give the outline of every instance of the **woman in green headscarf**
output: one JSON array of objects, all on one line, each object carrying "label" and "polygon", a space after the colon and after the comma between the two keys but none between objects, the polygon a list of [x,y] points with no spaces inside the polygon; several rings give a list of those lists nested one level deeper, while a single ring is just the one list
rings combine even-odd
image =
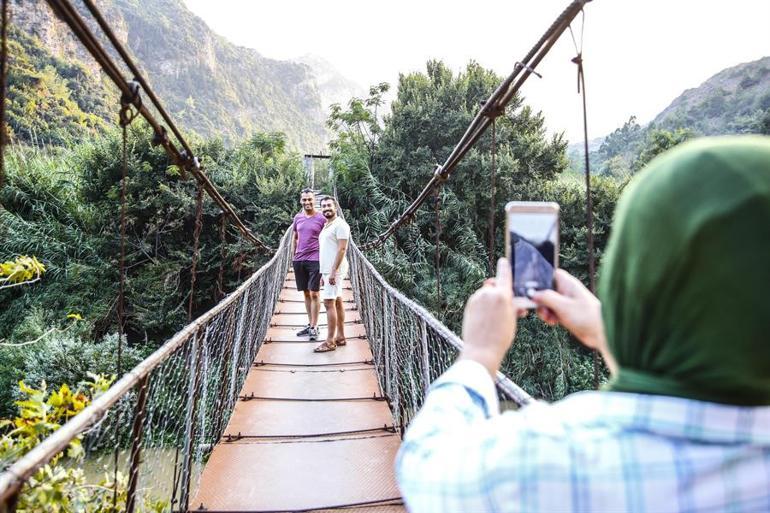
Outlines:
[{"label": "woman in green headscarf", "polygon": [[[658,157],[628,186],[619,203],[611,237],[600,273],[599,293],[606,337],[594,335],[590,342],[604,353],[615,369],[608,390],[667,395],[735,405],[770,405],[770,180],[770,139],[755,136],[699,139]],[[541,305],[562,306],[555,294],[541,297]],[[562,276],[570,290],[578,284]],[[582,307],[576,303],[568,304],[579,310],[571,315],[580,315]],[[599,331],[598,318],[594,317],[594,331]],[[556,319],[544,312],[548,321]]]},{"label": "woman in green headscarf", "polygon": [[770,297],[770,137],[731,137],[692,141],[657,158],[628,185],[618,205],[613,231],[600,273],[599,300],[568,272],[556,271],[556,290],[539,291],[533,298],[544,321],[561,324],[585,344],[602,352],[613,376],[606,390],[579,392],[549,405],[538,401],[500,415],[493,379],[514,335],[516,303],[512,295],[509,265],[502,259],[496,278],[489,281],[467,301],[463,326],[464,347],[458,361],[433,384],[421,410],[406,432],[397,461],[397,479],[410,511],[497,511],[623,512],[770,511]]}]

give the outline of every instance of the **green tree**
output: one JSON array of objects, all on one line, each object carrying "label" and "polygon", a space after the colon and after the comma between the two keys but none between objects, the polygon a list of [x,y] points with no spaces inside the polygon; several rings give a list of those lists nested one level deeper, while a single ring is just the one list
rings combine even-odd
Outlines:
[{"label": "green tree", "polygon": [[673,131],[662,129],[655,129],[648,133],[646,140],[638,156],[634,161],[632,165],[633,172],[636,172],[640,170],[656,156],[672,148],[681,143],[693,138],[694,134],[689,130],[680,128]]},{"label": "green tree", "polygon": [[[0,339],[9,344],[39,342],[21,347],[0,347],[0,413],[9,413],[13,400],[11,384],[27,376],[46,377],[52,385],[76,382],[86,369],[114,371],[117,335],[115,306],[118,292],[121,166],[121,136],[115,131],[69,147],[37,147],[13,146],[7,150],[7,183],[0,192],[0,262],[11,261],[18,255],[38,255],[46,270],[45,279],[27,286],[0,290]],[[193,180],[183,180],[161,149],[150,146],[147,127],[137,122],[129,131],[127,188],[126,293],[127,319],[123,369],[127,369],[186,324],[190,289],[196,186]],[[305,179],[300,156],[287,150],[285,136],[278,133],[257,133],[232,148],[216,140],[195,142],[196,154],[202,155],[207,172],[253,232],[275,247],[298,209],[297,199]],[[207,198],[203,204],[201,248],[195,291],[195,317],[211,307],[220,297],[217,280],[222,266],[225,292],[233,290],[251,270],[257,269],[268,257],[242,238],[232,226],[227,228],[224,248],[220,240],[221,209]],[[61,334],[61,322],[70,312],[78,312],[85,319]]]},{"label": "green tree", "polygon": [[[567,166],[566,143],[560,135],[547,137],[543,115],[528,108],[518,96],[497,120],[497,196],[493,205],[489,183],[491,172],[491,137],[487,133],[466,157],[439,193],[440,242],[437,248],[434,203],[430,202],[418,211],[413,222],[404,227],[381,248],[367,255],[391,284],[430,309],[454,330],[458,332],[464,303],[487,275],[489,214],[494,211],[497,229],[495,255],[504,254],[504,203],[509,200],[552,200],[563,205],[562,259],[566,268],[583,279],[587,278],[584,185],[578,180],[561,178]],[[346,209],[357,241],[367,240],[386,228],[406,207],[427,182],[436,165],[447,157],[484,101],[502,79],[472,61],[460,74],[453,74],[442,62],[430,61],[425,72],[402,75],[391,111],[380,123],[374,152],[350,120],[378,121],[372,112],[364,116],[357,107],[366,105],[366,100],[351,101],[351,109],[333,111],[331,125],[335,130],[332,159],[340,203]],[[577,348],[563,330],[551,328],[535,320],[523,321],[518,340],[504,370],[537,396],[552,400],[572,391],[591,387],[590,355]],[[620,186],[616,179],[595,179],[596,253],[599,258],[609,232],[609,221]],[[437,294],[435,251],[439,250],[441,294]]]}]

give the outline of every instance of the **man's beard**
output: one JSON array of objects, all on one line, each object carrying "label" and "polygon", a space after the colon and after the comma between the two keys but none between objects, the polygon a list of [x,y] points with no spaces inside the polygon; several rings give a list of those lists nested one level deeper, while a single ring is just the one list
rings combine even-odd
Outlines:
[{"label": "man's beard", "polygon": [[323,213],[324,217],[329,218],[330,218],[334,216],[334,213],[331,211],[324,211]]}]

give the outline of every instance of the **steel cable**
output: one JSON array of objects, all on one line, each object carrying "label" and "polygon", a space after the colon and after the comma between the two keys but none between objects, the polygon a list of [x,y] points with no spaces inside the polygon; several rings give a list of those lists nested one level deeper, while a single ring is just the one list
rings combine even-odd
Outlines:
[{"label": "steel cable", "polygon": [[7,69],[8,61],[7,35],[9,19],[8,10],[8,4],[9,0],[2,0],[1,12],[0,15],[1,19],[0,34],[0,189],[4,186],[5,164],[4,153],[7,141],[6,112]]},{"label": "steel cable", "polygon": [[[138,112],[150,125],[154,132],[153,144],[161,145],[175,164],[179,167],[183,175],[188,171],[201,183],[208,194],[232,220],[243,236],[259,248],[271,253],[274,251],[252,233],[204,172],[199,160],[193,154],[188,145],[145,81],[139,73],[134,73],[134,79],[140,84],[173,132],[183,149],[179,151],[175,145],[168,139],[165,129],[141,102],[134,105]],[[123,95],[132,95],[130,84],[122,75],[120,70],[96,38],[83,19],[74,8],[69,0],[46,0],[55,12],[70,28],[75,36],[79,39]],[[139,71],[130,59],[125,63],[130,69]]]},{"label": "steel cable", "polygon": [[431,178],[417,197],[387,229],[373,239],[361,245],[361,250],[370,250],[379,247],[405,223],[414,216],[438,185],[446,181],[456,167],[484,133],[496,117],[503,114],[507,106],[530,75],[536,73],[535,69],[576,16],[582,11],[584,5],[591,0],[574,0],[558,17],[522,61],[516,63],[512,72],[489,97],[471,122],[463,135],[443,164],[435,169]]},{"label": "steel cable", "polygon": [[[585,20],[585,12],[581,10],[582,14],[580,44],[576,40],[571,25],[569,29],[576,52],[576,56],[571,61],[577,65],[577,91],[582,97],[583,134],[584,138],[585,183],[586,191],[586,220],[587,240],[589,289],[593,294],[595,290],[595,259],[593,226],[594,222],[592,194],[590,176],[591,178],[588,138],[587,115],[587,107],[584,66],[583,61],[583,39]],[[593,385],[595,389],[599,389],[599,360],[598,351],[594,349],[592,353],[593,377]]]}]

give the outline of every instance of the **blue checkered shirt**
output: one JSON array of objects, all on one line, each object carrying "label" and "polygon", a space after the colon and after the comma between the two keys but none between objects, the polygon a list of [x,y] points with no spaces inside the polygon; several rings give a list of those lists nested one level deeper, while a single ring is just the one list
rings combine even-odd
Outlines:
[{"label": "blue checkered shirt", "polygon": [[488,512],[770,512],[770,407],[737,407],[664,396],[609,392],[580,392],[550,405],[539,401],[520,409],[500,414],[494,385],[487,371],[477,362],[459,361],[433,384],[424,405],[406,433],[396,464],[397,480],[410,512],[463,513]]}]

